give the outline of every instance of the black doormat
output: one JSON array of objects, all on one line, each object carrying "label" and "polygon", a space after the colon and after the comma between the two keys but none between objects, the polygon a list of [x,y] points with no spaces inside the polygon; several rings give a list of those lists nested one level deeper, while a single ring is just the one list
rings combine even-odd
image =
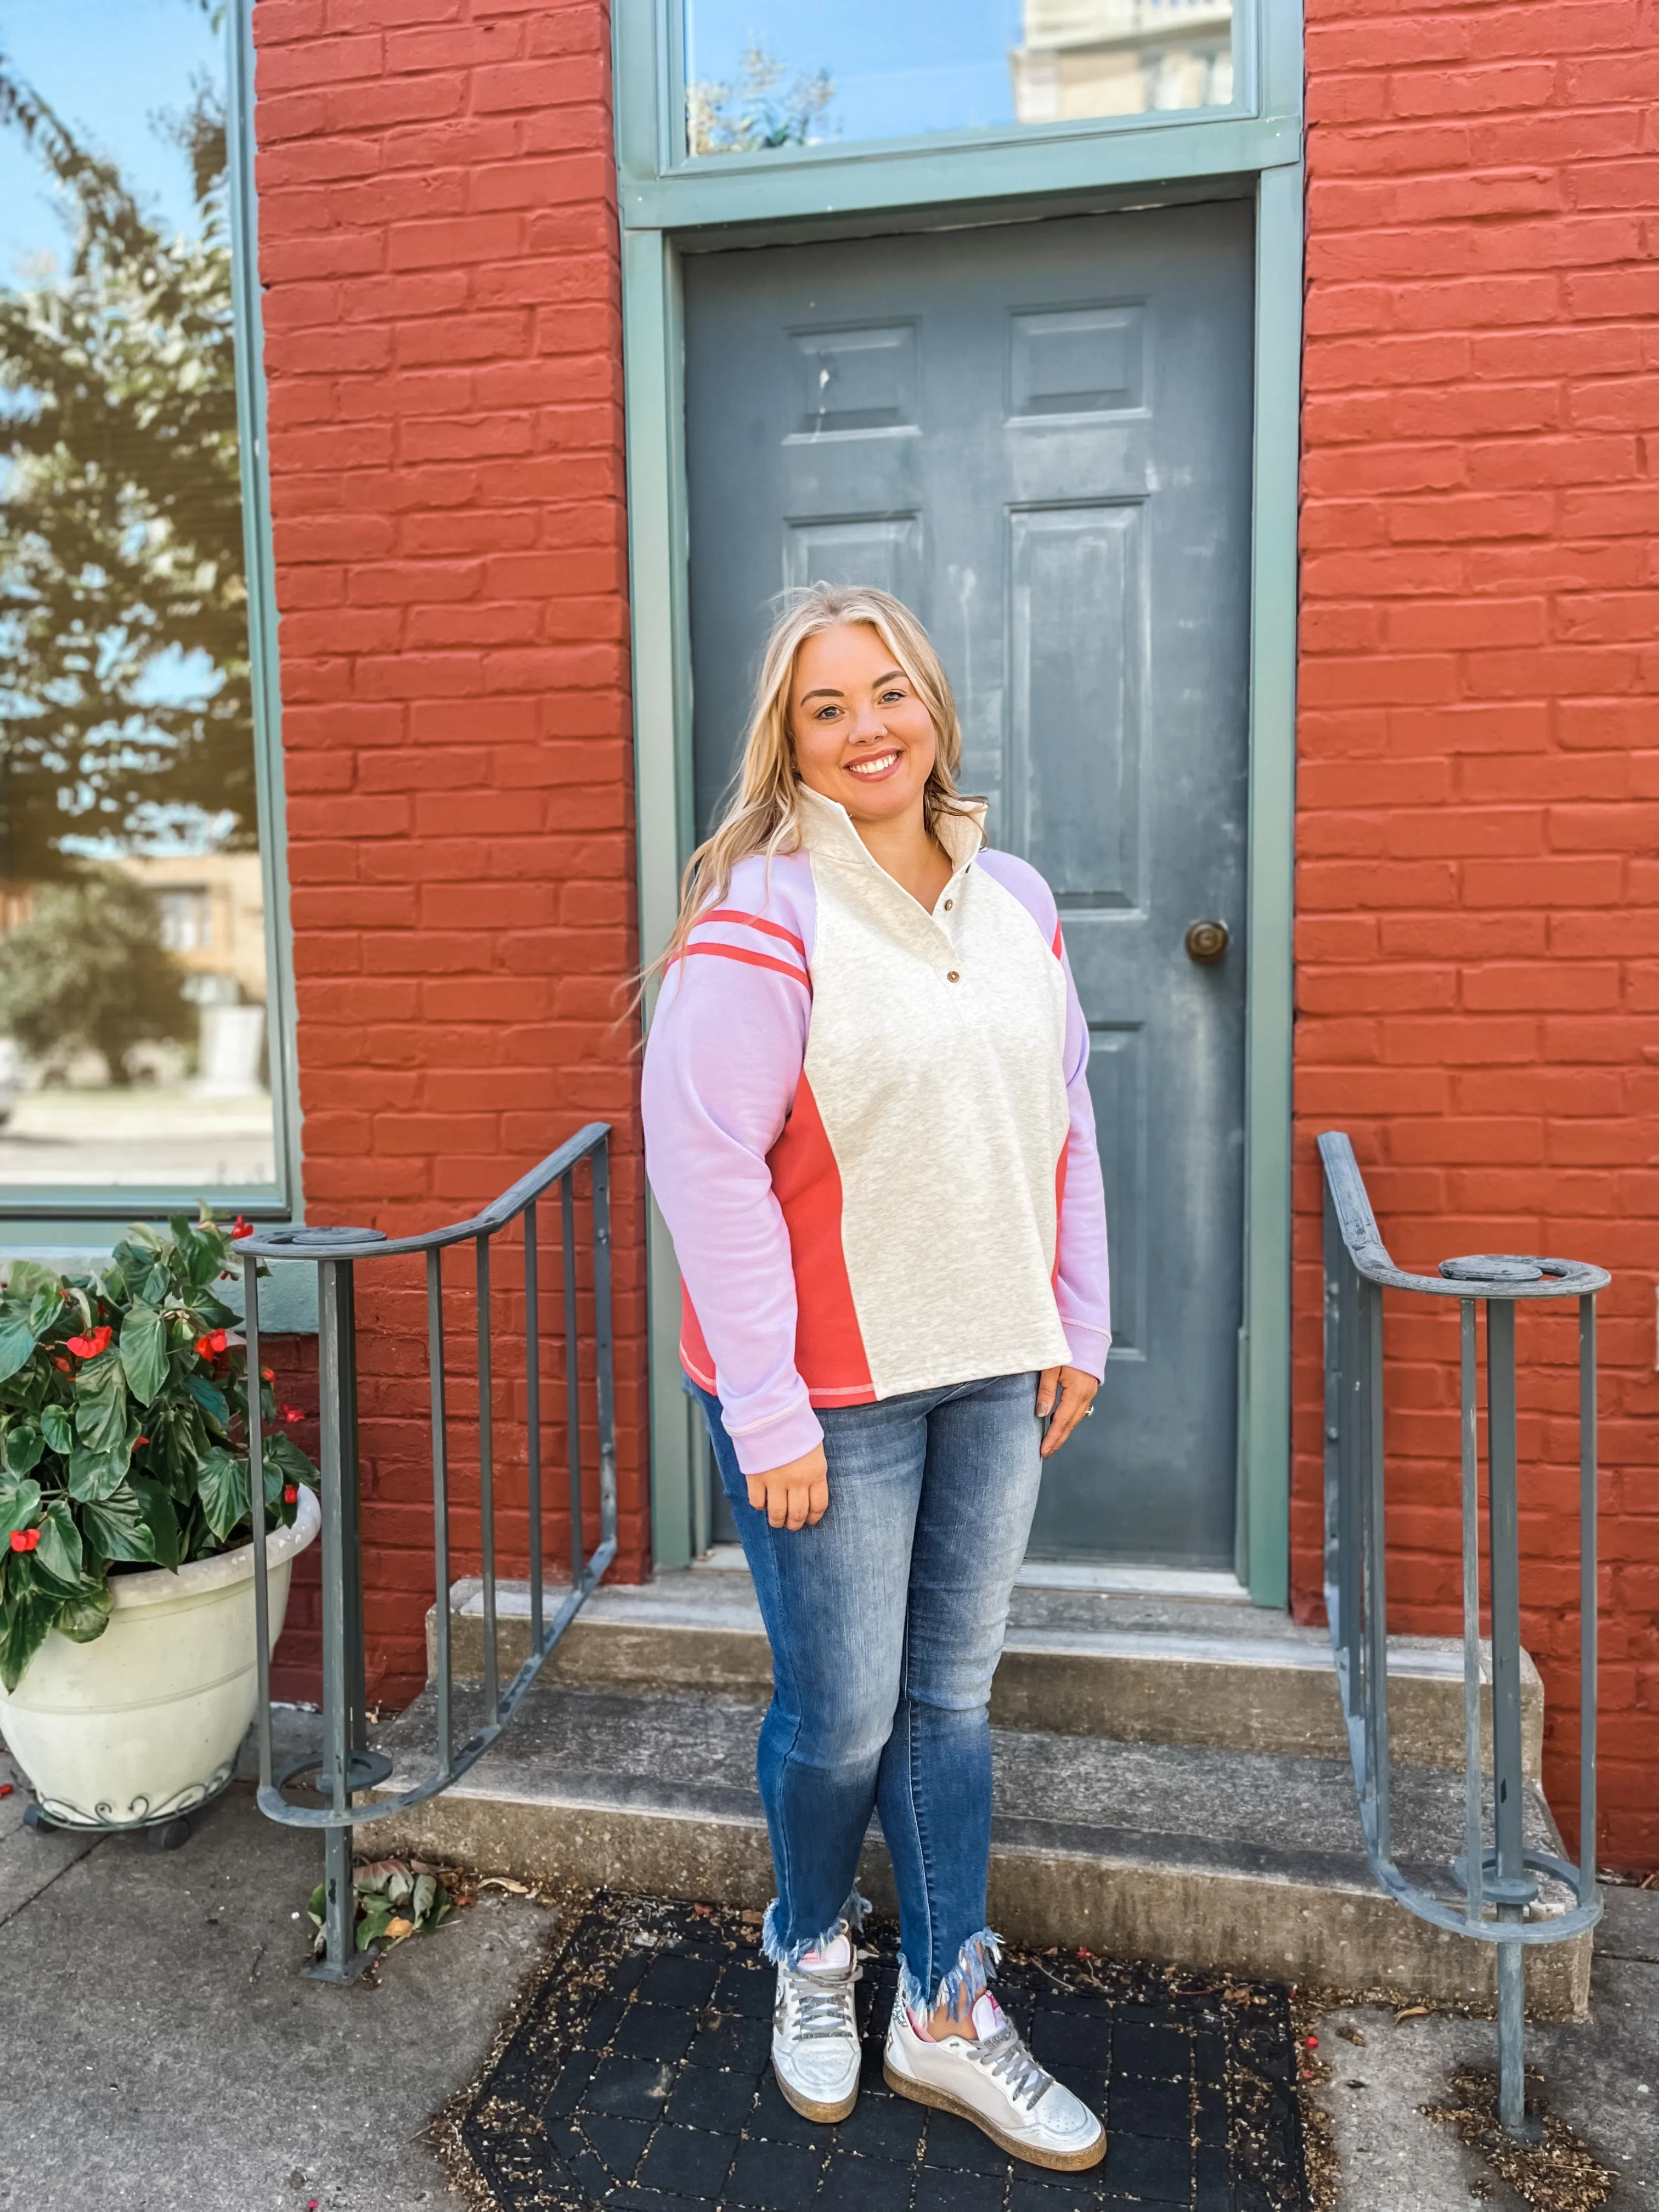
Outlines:
[{"label": "black doormat", "polygon": [[599,1894],[586,1905],[479,2081],[449,2114],[448,2147],[471,2196],[507,2212],[1084,2212],[1133,2203],[1201,2212],[1307,2212],[1291,2014],[1285,1990],[1062,1954],[1007,1953],[998,1977],[999,1994],[1041,2062],[1104,2116],[1111,2140],[1104,2165],[1073,2178],[1012,2161],[967,2122],[893,2096],[883,2082],[881,2051],[896,1978],[893,1934],[874,1928],[858,1995],[866,2057],[859,2104],[848,2121],[830,2128],[802,2120],[780,2096],[769,2066],[775,1978],[752,1923],[721,1909]]}]

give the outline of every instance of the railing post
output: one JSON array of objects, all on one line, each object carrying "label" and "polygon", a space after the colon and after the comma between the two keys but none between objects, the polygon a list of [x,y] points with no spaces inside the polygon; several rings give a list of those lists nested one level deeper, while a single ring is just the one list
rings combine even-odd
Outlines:
[{"label": "railing post", "polygon": [[594,1302],[596,1349],[596,1392],[599,1458],[601,1543],[614,1542],[617,1531],[617,1480],[611,1213],[608,1139],[602,1139],[591,1158],[592,1221],[594,1248]]},{"label": "railing post", "polygon": [[351,1261],[324,1258],[319,1261],[319,1465],[324,1571],[322,1589],[323,1754],[317,1778],[319,1792],[331,1798],[334,1820],[325,1833],[325,1957],[309,1971],[314,1978],[338,1984],[351,1979],[367,1960],[356,1952],[350,1814],[353,1753],[365,1747],[360,1740],[362,1694],[362,1617],[356,1438],[356,1362],[349,1340],[352,1323]]},{"label": "railing post", "polygon": [[[1488,1498],[1491,1591],[1495,1875],[1487,1886],[1501,1923],[1520,1923],[1526,1905],[1538,1893],[1523,1860],[1522,1814],[1524,1783],[1520,1681],[1519,1554],[1514,1304],[1506,1298],[1487,1298]],[[1499,2118],[1505,2132],[1519,2136],[1524,2127],[1524,1947],[1512,1940],[1497,1944],[1499,2063]]]},{"label": "railing post", "polygon": [[499,1719],[499,1693],[493,1444],[493,1379],[489,1235],[484,1232],[476,1237],[477,1340],[480,1505],[480,1543],[484,1644],[484,1698],[487,1723],[494,1725]]},{"label": "railing post", "polygon": [[1364,1712],[1363,1589],[1364,1585],[1363,1460],[1361,1384],[1358,1354],[1358,1310],[1361,1282],[1345,1251],[1339,1293],[1342,1375],[1340,1392],[1341,1436],[1340,1452],[1343,1505],[1339,1523],[1343,1559],[1338,1578],[1342,1603],[1341,1643],[1350,1711],[1358,1719]]},{"label": "railing post", "polygon": [[1480,1694],[1480,1622],[1476,1302],[1473,1297],[1460,1298],[1460,1414],[1465,1720],[1465,1874],[1466,1917],[1473,1926],[1481,1922],[1484,1864]]},{"label": "railing post", "polygon": [[271,1723],[270,1608],[264,1504],[261,1359],[258,1296],[258,1260],[245,1255],[242,1266],[250,1493],[250,1533],[252,1552],[256,1654],[256,1723],[260,1788],[270,1789],[273,1779],[273,1752]]},{"label": "railing post", "polygon": [[432,1438],[435,1603],[434,1662],[436,1683],[438,1761],[441,1771],[449,1767],[453,1746],[453,1683],[449,1533],[447,1389],[442,1296],[441,1250],[433,1247],[426,1255],[429,1382]]},{"label": "railing post", "polygon": [[1383,1857],[1390,1856],[1390,1773],[1387,1691],[1386,1494],[1383,1439],[1382,1325],[1382,1292],[1374,1285],[1360,1285],[1361,1371],[1364,1378],[1362,1449],[1365,1468],[1364,1617],[1367,1735],[1371,1754],[1370,1781],[1376,1846]]},{"label": "railing post", "polygon": [[532,1655],[541,1652],[544,1632],[540,1379],[539,1293],[537,1208],[533,1200],[526,1209],[523,1218],[525,1276],[527,1490],[528,1529],[527,1547],[530,1593],[530,1644]]},{"label": "railing post", "polygon": [[570,1578],[572,1589],[580,1589],[583,1581],[585,1535],[580,1456],[580,1401],[579,1354],[579,1315],[575,1252],[573,1169],[560,1182],[566,1384],[566,1412],[568,1503],[571,1552]]},{"label": "railing post", "polygon": [[1342,1367],[1340,1336],[1341,1296],[1339,1273],[1343,1250],[1333,1198],[1328,1183],[1322,1188],[1322,1319],[1323,1401],[1322,1413],[1323,1577],[1331,1625],[1340,1632],[1341,1603],[1338,1579],[1342,1563],[1340,1522],[1343,1498],[1340,1457]]},{"label": "railing post", "polygon": [[1599,1895],[1596,1877],[1596,1789],[1598,1662],[1598,1503],[1597,1498],[1596,1319],[1594,1293],[1579,1299],[1581,1626],[1581,1751],[1578,1900],[1587,1903]]}]

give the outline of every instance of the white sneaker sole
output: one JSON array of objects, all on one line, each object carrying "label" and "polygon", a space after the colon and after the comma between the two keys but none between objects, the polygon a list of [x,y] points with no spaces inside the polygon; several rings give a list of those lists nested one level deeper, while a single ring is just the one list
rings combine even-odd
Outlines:
[{"label": "white sneaker sole", "polygon": [[1104,2161],[1109,2140],[1103,2126],[1095,2142],[1079,2152],[1054,2152],[1007,2135],[975,2108],[946,2091],[902,2073],[885,2055],[883,2071],[887,2084],[896,2094],[911,2100],[953,2113],[979,2129],[1012,2158],[1051,2170],[1070,2172],[1088,2170]]},{"label": "white sneaker sole", "polygon": [[851,2114],[857,2102],[860,2085],[856,2076],[851,2092],[842,2100],[830,2104],[814,2100],[788,2083],[774,2060],[772,2071],[781,2094],[793,2110],[809,2121],[823,2124],[835,2124],[845,2119]]}]

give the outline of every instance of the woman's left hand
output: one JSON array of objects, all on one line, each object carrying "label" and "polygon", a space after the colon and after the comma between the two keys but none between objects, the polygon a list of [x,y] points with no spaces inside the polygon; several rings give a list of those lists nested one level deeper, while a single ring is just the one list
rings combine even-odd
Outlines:
[{"label": "woman's left hand", "polygon": [[1039,1419],[1053,1415],[1041,1446],[1041,1455],[1046,1460],[1061,1447],[1079,1422],[1088,1413],[1099,1386],[1097,1378],[1077,1367],[1064,1365],[1043,1370],[1039,1376],[1035,1411]]}]

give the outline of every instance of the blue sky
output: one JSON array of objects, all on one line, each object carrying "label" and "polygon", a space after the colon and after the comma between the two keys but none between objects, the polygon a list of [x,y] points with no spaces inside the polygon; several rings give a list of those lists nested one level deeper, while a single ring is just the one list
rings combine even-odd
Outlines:
[{"label": "blue sky", "polygon": [[[124,173],[145,200],[181,227],[191,221],[188,174],[182,152],[149,128],[149,118],[158,110],[179,110],[187,104],[191,77],[204,70],[222,80],[225,44],[195,0],[0,0],[0,55],[80,132],[116,157]],[[53,212],[53,193],[13,131],[0,133],[0,281],[15,276],[19,252],[62,252],[64,234]]]},{"label": "blue sky", "polygon": [[688,77],[736,81],[744,46],[757,43],[794,74],[828,68],[838,88],[830,118],[848,141],[1007,122],[1013,117],[1008,51],[1020,40],[1020,0],[685,0]]}]

